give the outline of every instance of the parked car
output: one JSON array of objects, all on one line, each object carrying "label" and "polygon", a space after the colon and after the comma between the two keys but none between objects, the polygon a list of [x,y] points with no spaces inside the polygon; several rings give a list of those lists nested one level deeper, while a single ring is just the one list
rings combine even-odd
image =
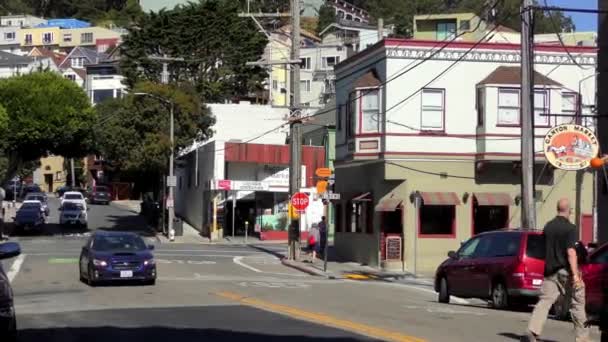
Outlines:
[{"label": "parked car", "polygon": [[47,216],[51,215],[50,214],[50,211],[48,203],[48,198],[46,194],[44,193],[29,193],[25,198],[24,202],[31,201],[39,201],[41,204],[41,209],[43,213]]},{"label": "parked car", "polygon": [[87,210],[81,203],[71,202],[66,202],[63,206],[59,208],[60,214],[60,220],[59,218],[60,225],[67,226],[67,225],[74,226],[78,226],[82,227],[86,229],[88,226],[88,217]]},{"label": "parked car", "polygon": [[43,229],[45,222],[45,218],[42,209],[42,204],[38,201],[25,201],[21,206],[17,212],[14,221],[16,230],[22,230],[26,231],[33,230],[41,231]]},{"label": "parked car", "polygon": [[63,206],[66,202],[70,202],[82,204],[86,211],[87,207],[87,206],[85,198],[81,192],[74,191],[70,191],[65,193],[61,199],[61,204],[62,208]]},{"label": "parked car", "polygon": [[88,240],[82,250],[79,262],[80,279],[92,286],[102,281],[138,280],[153,285],[157,278],[156,265],[152,252],[154,245],[147,246],[144,241],[139,235],[129,232],[113,232],[97,230]]},{"label": "parked car", "polygon": [[69,186],[62,186],[58,188],[57,187],[56,194],[58,198],[59,198],[63,197],[64,193],[70,191],[71,189],[71,187]]},{"label": "parked car", "polygon": [[[0,262],[0,336],[2,336],[2,341],[13,342],[17,342],[17,323],[14,306],[13,293],[9,279]],[[0,244],[0,260],[11,258],[19,255],[21,251],[19,244],[12,242],[8,242]]]},{"label": "parked car", "polygon": [[450,251],[447,259],[437,268],[435,282],[435,290],[438,294],[438,302],[449,303],[451,295],[466,298],[477,298],[487,300],[496,308],[505,308],[513,302],[534,303],[538,298],[544,277],[544,257],[545,251],[543,233],[535,230],[513,229],[507,229],[483,233],[475,236],[464,243],[458,251]]},{"label": "parked car", "polygon": [[33,193],[40,193],[43,191],[42,190],[38,184],[28,184],[24,186],[21,193],[21,198],[23,198],[27,197],[28,194]]},{"label": "parked car", "polygon": [[94,204],[98,204],[96,203],[108,205],[111,201],[112,197],[109,187],[101,185],[96,186],[92,187],[88,194],[89,203]]}]

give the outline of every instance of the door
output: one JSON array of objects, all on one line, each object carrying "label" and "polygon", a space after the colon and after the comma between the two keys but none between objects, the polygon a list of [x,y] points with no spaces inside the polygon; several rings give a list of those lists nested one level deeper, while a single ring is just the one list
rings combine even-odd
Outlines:
[{"label": "door", "polygon": [[520,247],[522,238],[521,234],[509,232],[504,232],[500,233],[493,233],[483,235],[475,254],[474,261],[471,271],[471,286],[473,291],[475,291],[475,297],[482,298],[486,298],[491,295],[492,281],[496,275],[504,275],[506,269],[516,261]]},{"label": "door", "polygon": [[44,175],[45,181],[46,186],[47,184],[47,191],[48,193],[52,193],[53,191],[53,174],[46,174]]},{"label": "door", "polygon": [[608,288],[604,288],[608,285],[608,247],[603,247],[595,252],[590,256],[588,264],[582,265],[583,279],[586,289],[586,303],[589,313],[598,313],[606,303],[604,302],[608,299],[605,292]]},{"label": "door", "polygon": [[582,242],[586,245],[594,240],[593,233],[593,215],[585,214],[583,214],[581,218],[581,234],[580,238]]},{"label": "door", "polygon": [[476,237],[471,239],[462,246],[457,253],[458,257],[457,259],[451,261],[450,265],[446,268],[446,274],[450,291],[453,295],[466,297],[473,296],[474,291],[471,288],[471,274],[474,264],[474,256],[480,242],[480,238]]}]

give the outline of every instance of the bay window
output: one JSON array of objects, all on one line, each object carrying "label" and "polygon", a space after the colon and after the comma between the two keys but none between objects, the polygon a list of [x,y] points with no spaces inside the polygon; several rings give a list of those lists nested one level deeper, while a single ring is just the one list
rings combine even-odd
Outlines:
[{"label": "bay window", "polygon": [[423,89],[422,92],[421,121],[421,130],[431,130],[444,131],[444,126],[445,94],[444,89]]},{"label": "bay window", "polygon": [[499,89],[498,98],[498,112],[497,125],[503,125],[512,126],[519,125],[520,121],[520,93],[518,89]]},{"label": "bay window", "polygon": [[376,133],[380,131],[380,125],[381,121],[379,117],[379,91],[377,89],[373,89],[369,90],[361,90],[361,105],[361,112],[362,116],[361,129],[362,133]]}]

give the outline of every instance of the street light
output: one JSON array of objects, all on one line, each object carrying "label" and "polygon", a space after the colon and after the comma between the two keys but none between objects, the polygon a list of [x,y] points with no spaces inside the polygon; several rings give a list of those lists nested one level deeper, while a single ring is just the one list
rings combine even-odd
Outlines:
[{"label": "street light", "polygon": [[169,188],[169,196],[167,200],[168,204],[168,211],[169,215],[168,220],[168,225],[169,237],[170,241],[174,241],[175,235],[174,227],[173,222],[175,216],[174,207],[174,188],[176,184],[176,181],[174,173],[174,102],[153,94],[142,92],[137,92],[132,94],[135,96],[148,96],[156,99],[168,105],[170,109],[170,145],[171,147],[169,163],[169,175],[168,179],[167,184]]}]

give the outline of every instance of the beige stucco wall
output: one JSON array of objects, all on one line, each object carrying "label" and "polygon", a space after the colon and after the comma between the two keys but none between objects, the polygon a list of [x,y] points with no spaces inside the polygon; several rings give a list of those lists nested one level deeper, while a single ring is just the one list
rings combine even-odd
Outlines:
[{"label": "beige stucco wall", "polygon": [[[433,275],[436,268],[446,257],[448,251],[458,249],[461,242],[470,238],[472,234],[472,214],[473,192],[507,192],[514,198],[520,194],[519,175],[509,172],[502,174],[495,172],[482,178],[475,176],[475,164],[472,160],[454,161],[419,160],[415,161],[396,161],[343,165],[336,166],[336,189],[342,196],[342,203],[362,193],[371,192],[374,207],[382,197],[391,195],[403,199],[404,213],[404,236],[403,251],[406,269],[424,275]],[[462,203],[456,208],[456,237],[444,238],[421,238],[417,236],[417,215],[413,204],[410,200],[410,195],[413,191],[428,192],[456,192]],[[592,215],[592,172],[580,172],[580,192],[577,201],[577,172],[570,172],[555,170],[552,185],[538,185],[536,189],[542,191],[542,200],[537,202],[537,223],[540,228],[555,215],[555,203],[559,198],[566,197],[571,199],[575,211],[572,220],[577,223],[576,218],[584,214]],[[376,266],[378,262],[379,233],[381,221],[379,213],[374,213],[374,233],[336,233],[336,246],[337,256],[344,261],[353,261]],[[510,218],[509,227],[520,227],[520,206],[513,204],[510,208]],[[464,202],[463,198],[464,193],[469,193],[468,201]],[[342,210],[342,222],[346,222],[346,213]],[[416,254],[418,258],[414,264]]]}]

